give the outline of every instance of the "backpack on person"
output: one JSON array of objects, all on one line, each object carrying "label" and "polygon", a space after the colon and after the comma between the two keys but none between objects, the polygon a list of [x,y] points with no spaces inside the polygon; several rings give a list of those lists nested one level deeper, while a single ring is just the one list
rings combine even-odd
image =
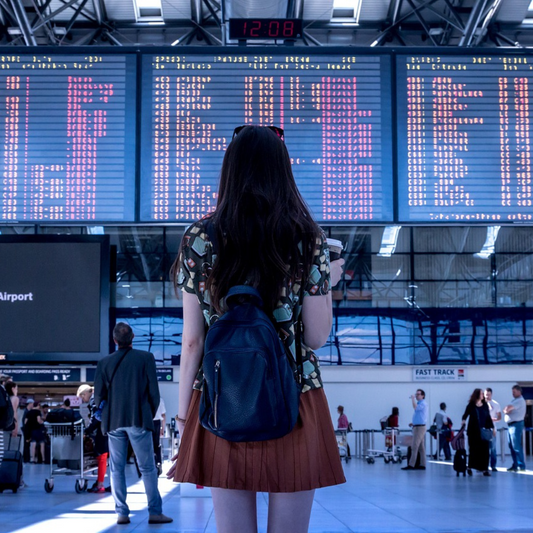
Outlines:
[{"label": "backpack on person", "polygon": [[205,337],[203,365],[204,382],[199,411],[200,422],[205,429],[220,437],[232,442],[263,441],[282,437],[290,432],[296,423],[298,417],[301,376],[301,347],[298,333],[296,342],[297,362],[297,372],[293,371],[289,362],[289,357],[272,321],[262,309],[262,298],[257,290],[247,285],[240,285],[231,288],[225,299],[228,310],[209,329]]},{"label": "backpack on person", "polygon": [[10,398],[4,386],[0,385],[0,430],[9,431],[13,431],[16,424],[15,420],[15,416],[13,406]]}]

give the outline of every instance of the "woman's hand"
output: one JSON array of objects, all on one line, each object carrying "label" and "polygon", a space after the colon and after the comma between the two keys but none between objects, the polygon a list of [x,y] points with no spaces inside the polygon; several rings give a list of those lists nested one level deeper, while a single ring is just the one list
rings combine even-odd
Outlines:
[{"label": "woman's hand", "polygon": [[177,464],[177,460],[178,454],[177,452],[171,459],[172,463],[173,462],[172,466],[168,472],[166,474],[167,479],[173,479]]},{"label": "woman's hand", "polygon": [[461,426],[464,427],[466,424],[466,420],[462,420]]},{"label": "woman's hand", "polygon": [[346,261],[342,258],[330,262],[330,267],[331,285],[332,287],[336,286],[339,282],[342,276],[343,272],[343,267]]}]

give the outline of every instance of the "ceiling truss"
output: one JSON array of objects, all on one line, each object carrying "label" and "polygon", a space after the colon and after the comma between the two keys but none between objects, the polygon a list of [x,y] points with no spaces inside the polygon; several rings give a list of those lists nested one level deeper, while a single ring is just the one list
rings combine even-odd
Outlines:
[{"label": "ceiling truss", "polygon": [[[34,46],[131,45],[155,44],[178,45],[227,45],[225,3],[232,0],[190,0],[191,19],[170,20],[156,27],[147,22],[126,20],[111,20],[107,17],[105,0],[0,0],[0,45]],[[533,44],[533,24],[530,28],[522,24],[501,24],[495,18],[504,0],[391,0],[386,20],[353,24],[319,21],[304,21],[304,35],[296,44],[302,46],[319,46],[335,44],[331,37],[334,33],[347,35],[351,38],[348,45],[373,46],[396,46],[521,47]],[[302,14],[304,1],[287,0],[287,17],[294,17]]]}]

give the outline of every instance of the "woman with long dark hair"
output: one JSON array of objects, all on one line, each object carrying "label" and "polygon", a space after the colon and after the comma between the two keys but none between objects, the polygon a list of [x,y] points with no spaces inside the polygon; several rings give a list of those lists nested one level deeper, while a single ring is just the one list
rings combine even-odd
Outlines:
[{"label": "woman with long dark hair", "polygon": [[[292,172],[289,155],[283,141],[283,131],[276,128],[248,126],[236,129],[223,161],[217,206],[214,213],[192,225],[185,231],[180,254],[173,267],[174,284],[182,290],[184,315],[180,376],[178,426],[182,440],[176,463],[168,475],[176,481],[211,486],[217,529],[220,533],[239,531],[246,533],[257,531],[256,492],[269,492],[268,531],[290,531],[294,533],[307,531],[315,488],[344,483],[344,478],[329,410],[323,390],[317,356],[312,352],[324,344],[331,330],[332,314],[331,288],[341,278],[343,259],[329,262],[329,252],[324,234],[313,220],[297,188]],[[206,329],[224,313],[224,298],[231,286],[249,284],[258,290],[264,302],[264,310],[273,317],[280,337],[294,360],[298,348],[302,353],[304,376],[297,423],[290,433],[278,439],[256,442],[230,442],[206,430],[199,422],[199,404],[203,379],[201,366]],[[296,327],[299,320],[303,325],[301,344],[297,343]]]},{"label": "woman with long dark hair", "polygon": [[469,451],[469,456],[467,473],[471,476],[474,469],[483,472],[483,475],[490,476],[489,468],[490,442],[481,438],[481,429],[485,428],[494,430],[494,425],[490,413],[488,405],[485,400],[483,389],[476,388],[472,394],[462,418],[462,426],[465,426],[468,418],[467,432]]}]

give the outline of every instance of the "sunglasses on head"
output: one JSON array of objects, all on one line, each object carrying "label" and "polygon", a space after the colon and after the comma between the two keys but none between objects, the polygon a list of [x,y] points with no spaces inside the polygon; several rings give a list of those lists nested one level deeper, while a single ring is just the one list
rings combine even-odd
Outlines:
[{"label": "sunglasses on head", "polygon": [[[266,126],[269,130],[273,131],[283,142],[284,140],[284,130],[278,127],[274,126]],[[241,125],[243,126],[236,127],[234,130],[233,134],[232,139],[236,136],[245,128],[250,125]]]}]

